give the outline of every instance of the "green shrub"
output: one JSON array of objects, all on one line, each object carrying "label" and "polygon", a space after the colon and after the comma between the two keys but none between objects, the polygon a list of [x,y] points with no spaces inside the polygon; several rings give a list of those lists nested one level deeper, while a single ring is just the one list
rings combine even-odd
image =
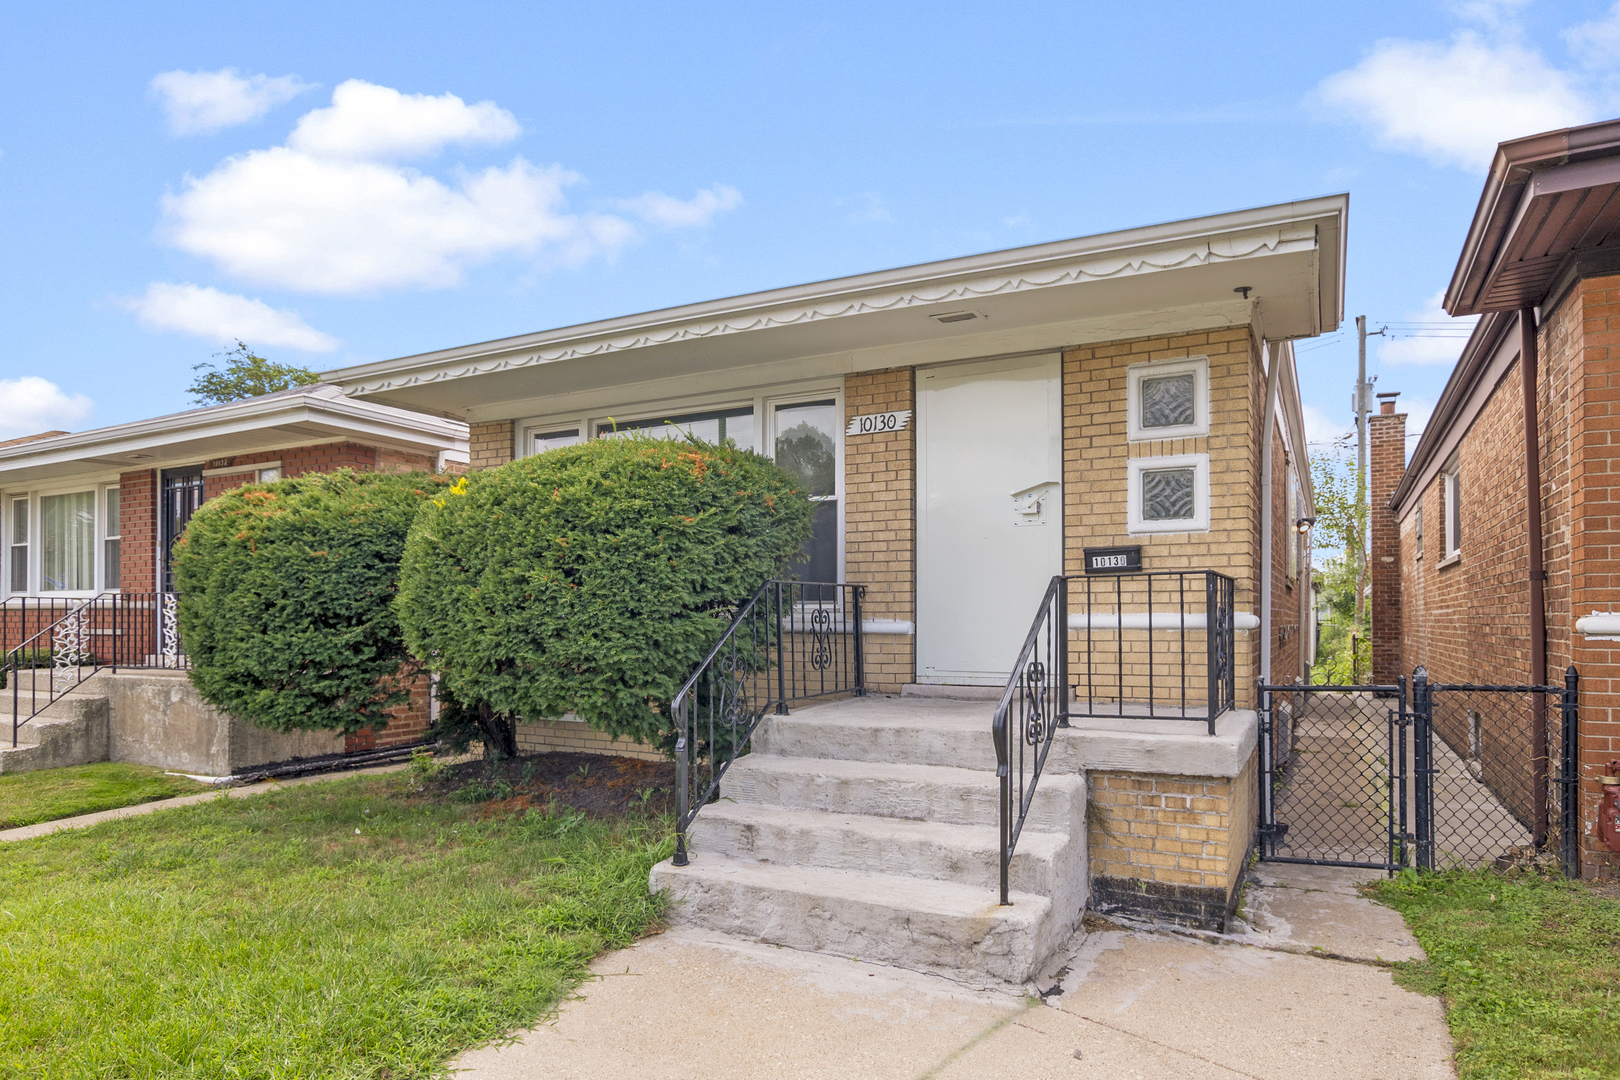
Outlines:
[{"label": "green shrub", "polygon": [[425,500],[446,490],[447,480],[422,473],[388,475],[343,471],[245,486],[206,502],[193,516],[177,546],[174,559],[180,633],[192,665],[191,680],[205,698],[219,708],[274,730],[332,730],[347,733],[386,726],[385,710],[407,698],[399,674],[408,657],[393,607],[401,556],[410,523]]},{"label": "green shrub", "polygon": [[601,731],[667,746],[668,702],[726,625],[731,611],[795,555],[811,531],[813,508],[794,477],[759,455],[732,446],[639,437],[596,440],[530,457],[470,477],[422,509],[407,542],[397,606],[411,651],[440,673],[440,730],[460,740],[477,730],[497,755],[514,751],[512,726],[518,718],[556,718],[572,711]]}]

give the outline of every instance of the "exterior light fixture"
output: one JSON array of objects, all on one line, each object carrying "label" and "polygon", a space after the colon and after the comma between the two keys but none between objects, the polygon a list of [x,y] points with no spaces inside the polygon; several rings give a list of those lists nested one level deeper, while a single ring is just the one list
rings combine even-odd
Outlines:
[{"label": "exterior light fixture", "polygon": [[1304,534],[1308,533],[1314,525],[1315,521],[1315,517],[1302,517],[1296,520],[1296,527],[1299,533]]}]

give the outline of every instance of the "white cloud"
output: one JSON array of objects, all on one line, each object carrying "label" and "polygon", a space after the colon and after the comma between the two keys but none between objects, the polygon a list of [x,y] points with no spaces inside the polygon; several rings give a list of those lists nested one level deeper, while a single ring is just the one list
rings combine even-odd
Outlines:
[{"label": "white cloud", "polygon": [[[337,294],[409,287],[442,287],[457,284],[468,268],[511,253],[568,265],[615,252],[638,235],[630,220],[614,214],[570,212],[564,192],[581,178],[560,166],[536,167],[519,156],[506,165],[473,172],[458,169],[446,180],[395,163],[391,158],[430,154],[450,143],[506,141],[519,133],[515,119],[489,102],[469,106],[453,96],[413,96],[351,80],[334,91],[333,105],[304,115],[286,144],[230,157],[201,178],[187,177],[181,190],[163,198],[165,239],[241,279],[297,291]],[[625,204],[649,222],[666,227],[697,227],[742,201],[740,192],[717,184],[686,202],[653,191]]]},{"label": "white cloud", "polygon": [[[833,206],[849,210],[844,220],[853,224],[871,224],[892,221],[892,215],[881,196],[874,192],[863,192],[849,198],[838,198],[834,200]],[[1025,223],[1025,219],[1010,219],[1003,224],[1010,228]]]},{"label": "white cloud", "polygon": [[1561,31],[1561,35],[1576,58],[1587,67],[1598,68],[1613,66],[1620,62],[1620,2],[1613,6],[1605,17],[1580,24]]},{"label": "white cloud", "polygon": [[487,101],[468,106],[461,98],[449,93],[437,96],[403,94],[395,89],[350,79],[334,89],[332,105],[302,115],[286,143],[291,150],[311,156],[334,158],[401,158],[436,154],[446,143],[506,143],[521,134],[521,128],[512,114]]},{"label": "white cloud", "polygon": [[163,100],[172,133],[177,135],[207,133],[261,117],[275,106],[291,99],[313,87],[293,75],[270,77],[263,74],[243,77],[230,67],[214,72],[171,71],[154,76],[150,85],[151,92]]},{"label": "white cloud", "polygon": [[1306,404],[1302,406],[1304,421],[1306,442],[1311,449],[1324,449],[1329,446],[1341,445],[1340,441],[1346,434],[1354,432],[1354,421],[1349,416],[1340,421],[1330,417],[1326,411],[1312,405]]},{"label": "white cloud", "polygon": [[1368,125],[1385,146],[1420,153],[1438,165],[1455,165],[1476,171],[1487,170],[1498,142],[1594,120],[1598,107],[1581,91],[1572,75],[1549,64],[1540,53],[1512,41],[1489,42],[1473,31],[1462,31],[1448,43],[1399,40],[1380,41],[1357,66],[1330,76],[1317,87],[1316,99],[1329,110]]},{"label": "white cloud", "polygon": [[66,394],[54,383],[38,376],[25,376],[14,379],[0,379],[0,432],[0,442],[56,429],[69,430],[88,419],[94,409],[94,402],[84,394]]},{"label": "white cloud", "polygon": [[1429,297],[1420,310],[1408,312],[1404,321],[1389,326],[1376,354],[1379,363],[1390,366],[1453,365],[1460,355],[1477,320],[1477,316],[1452,319],[1442,308],[1444,289]]},{"label": "white cloud", "polygon": [[739,206],[743,201],[741,193],[733,187],[717,183],[712,188],[699,190],[692,199],[683,201],[656,191],[648,192],[635,198],[619,201],[620,208],[635,214],[651,224],[667,227],[683,227],[706,226],[716,214]]},{"label": "white cloud", "polygon": [[258,346],[284,346],[307,352],[331,352],[341,343],[332,336],[312,328],[297,313],[273,308],[261,301],[191,284],[153,282],[143,296],[125,302],[125,306],[136,313],[143,327],[156,331],[179,331],[221,343],[243,340]]}]

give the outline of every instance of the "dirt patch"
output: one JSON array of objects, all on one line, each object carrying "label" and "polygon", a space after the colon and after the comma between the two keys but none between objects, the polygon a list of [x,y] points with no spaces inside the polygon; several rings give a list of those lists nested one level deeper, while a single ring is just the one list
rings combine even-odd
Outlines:
[{"label": "dirt patch", "polygon": [[550,752],[497,762],[478,760],[454,764],[419,782],[419,797],[440,801],[480,804],[486,817],[522,813],[531,808],[574,808],[596,817],[616,817],[628,814],[660,814],[674,811],[675,764],[622,757],[570,752]]}]

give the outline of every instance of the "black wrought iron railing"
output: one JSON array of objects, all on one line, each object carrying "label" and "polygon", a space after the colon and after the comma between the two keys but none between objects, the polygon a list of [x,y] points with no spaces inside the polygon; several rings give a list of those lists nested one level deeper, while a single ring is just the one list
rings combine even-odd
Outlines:
[{"label": "black wrought iron railing", "polygon": [[1049,752],[1056,727],[1068,727],[1067,694],[1068,656],[1067,579],[1057,575],[1051,581],[996,708],[992,728],[999,786],[1000,862],[1000,904],[1009,905],[1009,866],[1020,834],[1035,796],[1037,783]]},{"label": "black wrought iron railing", "polygon": [[1156,571],[1068,578],[1069,610],[1067,625],[1075,634],[1074,700],[1068,711],[1074,716],[1182,719],[1205,722],[1213,735],[1217,718],[1235,704],[1235,581],[1215,571]]},{"label": "black wrought iron railing", "polygon": [[21,598],[0,604],[0,649],[0,688],[11,700],[12,746],[18,746],[22,727],[102,669],[183,669],[190,666],[181,646],[176,615],[178,594],[120,592],[73,600]]},{"label": "black wrought iron railing", "polygon": [[687,831],[700,808],[718,797],[720,781],[735,760],[745,752],[756,729],[767,713],[786,714],[791,702],[845,694],[863,694],[864,672],[861,603],[864,585],[769,580],[738,609],[717,643],[673,698],[670,709],[676,732],[677,842],[674,865],[688,865]]}]

